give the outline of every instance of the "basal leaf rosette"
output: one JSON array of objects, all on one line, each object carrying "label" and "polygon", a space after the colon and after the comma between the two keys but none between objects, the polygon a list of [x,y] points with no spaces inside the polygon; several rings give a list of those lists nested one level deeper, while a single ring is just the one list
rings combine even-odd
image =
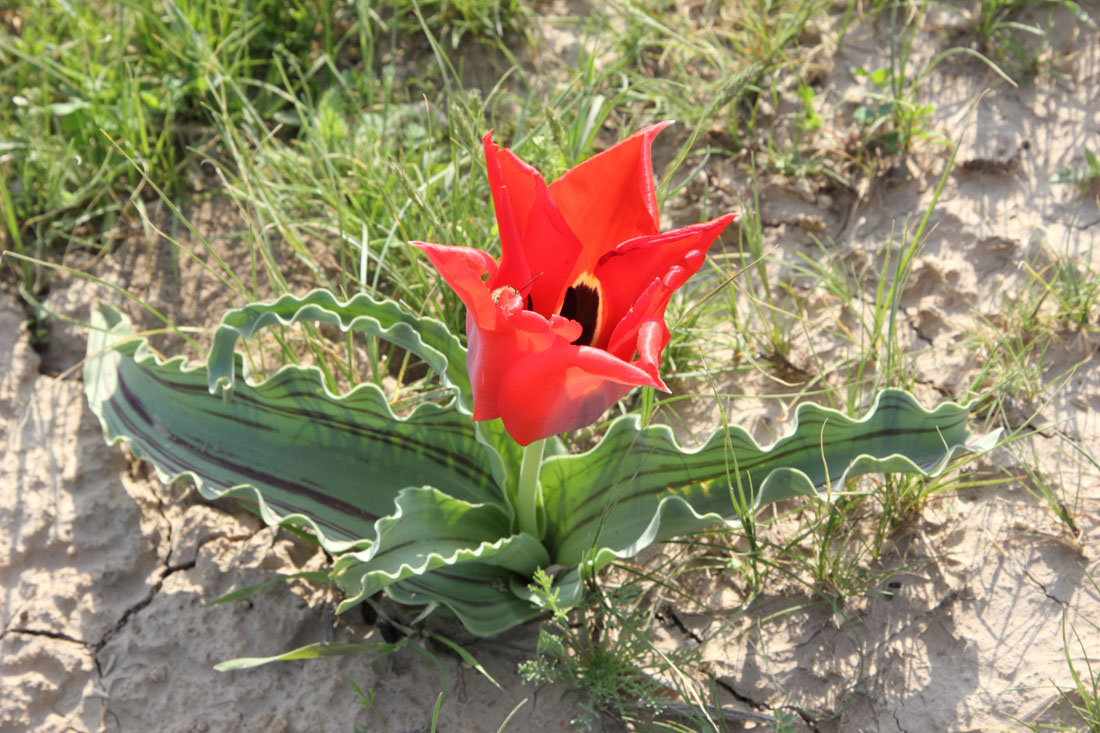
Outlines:
[{"label": "basal leaf rosette", "polygon": [[708,526],[735,523],[737,512],[796,494],[841,487],[851,477],[872,471],[943,472],[960,453],[989,450],[998,434],[976,438],[967,431],[967,408],[949,402],[929,412],[903,391],[885,390],[867,416],[858,421],[818,405],[801,405],[789,433],[771,446],[761,447],[739,428],[720,429],[699,451],[683,450],[666,426],[642,427],[635,415],[615,420],[599,445],[582,455],[551,451],[538,470],[544,493],[542,537],[519,530],[507,483],[516,469],[484,441],[462,405],[423,404],[405,417],[394,416],[379,389],[365,384],[345,394],[331,394],[317,369],[287,366],[260,383],[243,376],[243,362],[226,344],[261,327],[306,320],[328,322],[396,339],[443,371],[466,355],[456,341],[390,302],[361,297],[345,302],[319,292],[249,306],[228,314],[206,366],[159,358],[116,310],[102,305],[95,314],[84,375],[88,403],[101,421],[108,443],[127,442],[138,456],[150,461],[164,482],[190,476],[206,498],[237,496],[256,503],[267,523],[305,526],[337,557],[332,576],[348,593],[342,611],[380,589],[404,604],[436,603],[452,610],[474,634],[493,634],[538,615],[527,586],[535,567],[563,567],[556,577],[563,607],[579,601],[580,578],[618,557],[627,557],[654,542]]},{"label": "basal leaf rosette", "polygon": [[[360,295],[345,301],[322,290],[232,310],[223,317],[205,366],[157,356],[121,313],[105,305],[95,312],[84,374],[87,398],[110,444],[124,441],[167,482],[189,476],[206,498],[241,497],[256,504],[265,522],[306,527],[336,559],[330,576],[346,593],[341,612],[379,591],[411,605],[437,604],[451,610],[474,634],[493,635],[541,612],[528,586],[535,570],[553,568],[562,609],[580,601],[581,579],[658,541],[716,525],[736,526],[737,517],[779,499],[844,487],[850,478],[870,472],[901,471],[937,475],[961,453],[989,450],[998,433],[976,438],[967,429],[967,408],[950,402],[928,412],[904,391],[884,390],[866,416],[858,420],[816,405],[801,405],[789,432],[770,446],[760,446],[740,427],[721,428],[698,450],[684,450],[666,426],[643,427],[637,415],[615,419],[596,448],[570,455],[555,435],[588,425],[635,386],[665,387],[658,370],[670,336],[663,317],[672,296],[701,266],[709,249],[735,214],[660,233],[651,159],[652,141],[665,124],[648,127],[550,182],[511,152],[484,138],[486,163],[501,241],[501,259],[475,249],[415,242],[467,307],[467,348],[437,320],[415,316],[399,303]],[[419,357],[455,396],[448,404],[423,403],[397,417],[379,387],[365,383],[342,395],[329,390],[319,369],[287,365],[262,382],[249,376],[235,345],[262,330],[297,323],[325,323],[388,341]]]}]

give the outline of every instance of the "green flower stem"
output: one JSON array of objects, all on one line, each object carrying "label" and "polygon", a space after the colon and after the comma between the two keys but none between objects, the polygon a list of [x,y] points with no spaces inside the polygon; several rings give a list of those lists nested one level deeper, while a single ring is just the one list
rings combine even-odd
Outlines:
[{"label": "green flower stem", "polygon": [[545,446],[545,438],[533,442],[524,448],[519,477],[517,514],[519,530],[538,538],[540,537],[537,526],[537,507],[541,498],[538,477]]}]

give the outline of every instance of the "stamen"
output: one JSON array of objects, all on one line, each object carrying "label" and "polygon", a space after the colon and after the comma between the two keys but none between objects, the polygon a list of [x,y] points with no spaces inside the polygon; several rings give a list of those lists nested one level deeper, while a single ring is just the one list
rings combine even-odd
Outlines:
[{"label": "stamen", "polygon": [[519,289],[520,293],[528,288],[545,273],[540,273],[534,277],[526,284]]}]

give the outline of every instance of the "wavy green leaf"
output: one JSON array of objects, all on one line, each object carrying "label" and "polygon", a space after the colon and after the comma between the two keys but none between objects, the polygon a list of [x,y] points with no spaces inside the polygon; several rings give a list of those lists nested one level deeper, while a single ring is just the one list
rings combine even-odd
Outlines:
[{"label": "wavy green leaf", "polygon": [[[395,582],[446,566],[456,566],[473,561],[502,568],[526,577],[531,575],[536,568],[548,566],[549,558],[542,544],[528,534],[511,535],[511,517],[498,505],[483,504],[477,505],[458,500],[432,488],[403,490],[396,500],[397,512],[376,522],[376,541],[365,551],[345,554],[336,563],[332,574],[347,596],[340,609],[345,609]],[[462,573],[460,566],[453,573]]]},{"label": "wavy green leaf", "polygon": [[[460,410],[471,415],[472,393],[466,365],[466,350],[442,322],[432,318],[414,316],[392,300],[376,300],[365,294],[358,295],[346,302],[341,302],[328,290],[316,289],[301,297],[288,294],[271,303],[255,303],[227,312],[216,332],[208,361],[210,391],[215,392],[222,385],[230,391],[234,388],[240,363],[233,351],[239,338],[251,338],[262,328],[304,322],[326,323],[338,326],[343,331],[353,330],[381,338],[403,348],[419,357],[442,378],[443,383],[455,391]],[[500,487],[513,487],[518,472],[521,450],[505,431],[500,420],[476,424],[477,438],[488,449],[493,473]]]},{"label": "wavy green leaf", "polygon": [[642,427],[634,415],[615,421],[599,445],[588,453],[547,458],[539,475],[545,498],[548,529],[544,541],[555,562],[569,567],[579,564],[594,545],[602,549],[595,566],[606,564],[613,557],[631,556],[648,544],[721,522],[736,514],[734,500],[744,494],[752,508],[800,494],[842,489],[849,478],[873,472],[918,472],[936,476],[959,451],[985,452],[995,444],[999,431],[975,440],[967,428],[968,409],[949,402],[930,412],[923,409],[910,394],[899,390],[884,390],[865,419],[855,420],[837,411],[812,404],[799,405],[792,430],[769,447],[761,447],[742,427],[717,431],[699,451],[683,450],[667,426]]},{"label": "wavy green leaf", "polygon": [[401,489],[429,484],[455,498],[473,503],[501,502],[502,496],[490,469],[491,460],[467,415],[426,402],[402,419],[393,414],[378,387],[366,384],[341,397],[325,390],[318,369],[287,366],[259,385],[240,380],[225,398],[209,394],[207,369],[187,366],[181,358],[163,361],[154,355],[143,340],[134,338],[129,321],[109,306],[101,306],[94,315],[85,372],[85,389],[89,404],[102,423],[107,443],[128,442],[138,456],[150,460],[165,483],[189,475],[205,497],[240,496],[256,502],[268,523],[289,523],[311,527],[326,548],[336,552],[368,544],[375,536],[375,521],[394,512],[394,502]]},{"label": "wavy green leaf", "polygon": [[425,605],[434,602],[447,606],[472,633],[485,636],[493,635],[538,616],[543,610],[524,598],[530,578],[517,575],[506,569],[476,562],[471,562],[403,580],[388,587],[387,592],[395,601],[408,605]]},{"label": "wavy green leaf", "polygon": [[352,330],[379,337],[418,356],[442,377],[446,385],[453,387],[463,404],[468,407],[471,402],[471,388],[465,365],[465,350],[455,336],[439,320],[414,316],[392,300],[376,300],[365,294],[360,294],[345,302],[339,301],[329,290],[316,289],[301,297],[288,294],[271,303],[252,303],[226,313],[215,334],[208,361],[210,391],[215,392],[222,383],[231,391],[236,383],[237,365],[234,349],[238,338],[250,338],[263,328],[275,325],[287,326],[299,322],[331,323],[346,332]]}]

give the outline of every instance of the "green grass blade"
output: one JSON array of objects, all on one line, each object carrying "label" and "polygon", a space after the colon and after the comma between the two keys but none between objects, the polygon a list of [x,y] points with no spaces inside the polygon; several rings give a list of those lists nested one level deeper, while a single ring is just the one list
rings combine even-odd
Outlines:
[{"label": "green grass blade", "polygon": [[206,606],[213,606],[245,599],[270,587],[296,579],[305,579],[323,583],[331,582],[330,573],[322,571],[304,571],[290,574],[279,574],[268,580],[236,590],[204,604]]},{"label": "green grass blade", "polygon": [[268,657],[244,657],[226,661],[213,666],[216,671],[233,671],[257,667],[273,662],[312,659],[374,652],[376,659],[396,651],[406,644],[407,638],[395,643],[351,643],[321,642],[307,645],[282,654]]}]

